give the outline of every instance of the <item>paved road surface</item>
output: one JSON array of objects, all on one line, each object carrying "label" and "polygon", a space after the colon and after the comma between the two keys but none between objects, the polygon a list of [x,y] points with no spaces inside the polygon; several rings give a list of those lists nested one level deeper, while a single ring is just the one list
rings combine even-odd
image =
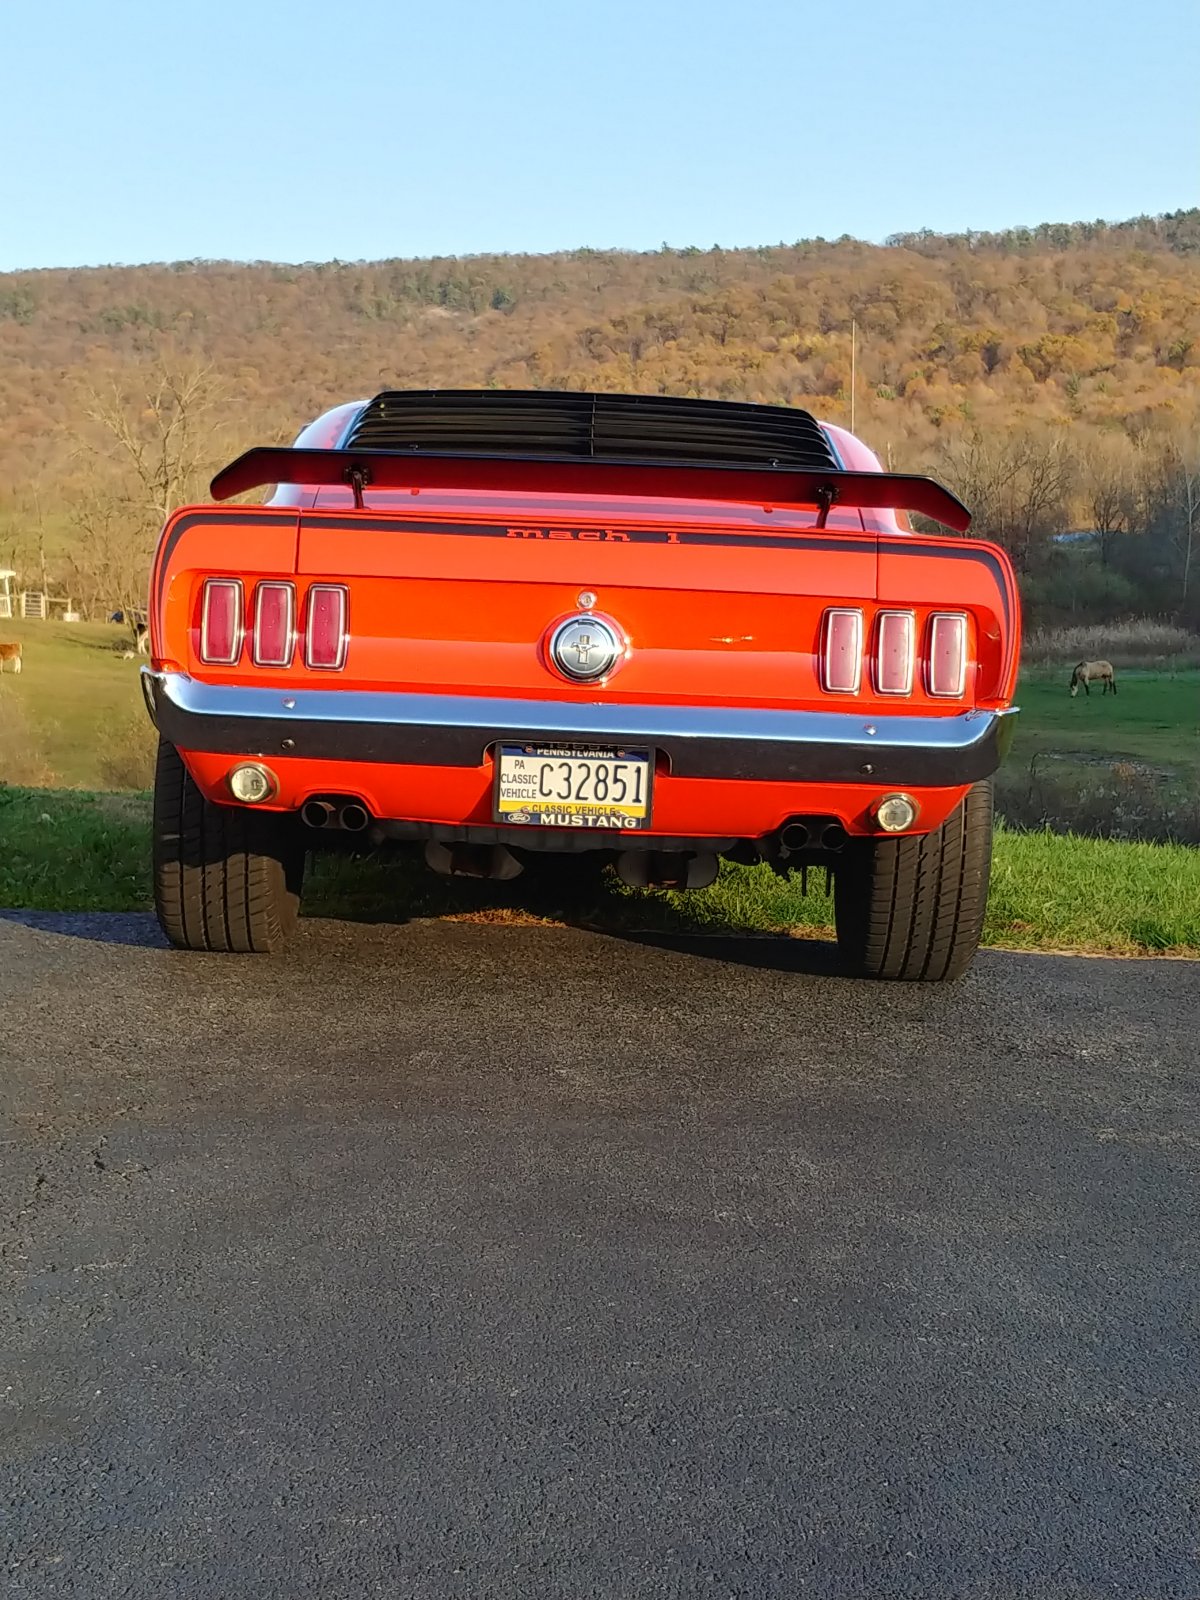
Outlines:
[{"label": "paved road surface", "polygon": [[284,959],[190,958],[161,950],[146,918],[0,919],[0,1053],[7,1054],[2,1186],[10,1293],[0,1300],[0,1534],[13,1595],[227,1600],[668,1597],[1186,1597],[1200,1593],[1197,1247],[1199,968],[987,954],[953,991],[855,985],[833,977],[820,947],[769,943],[670,945],[535,928],[310,924]]}]

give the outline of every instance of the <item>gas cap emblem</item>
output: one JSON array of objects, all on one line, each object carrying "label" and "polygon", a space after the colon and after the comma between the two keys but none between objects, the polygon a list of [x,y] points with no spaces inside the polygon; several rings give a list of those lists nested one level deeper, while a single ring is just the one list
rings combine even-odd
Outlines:
[{"label": "gas cap emblem", "polygon": [[605,677],[615,666],[623,651],[623,643],[611,625],[592,615],[582,614],[570,618],[559,625],[553,633],[549,647],[549,655],[554,665],[567,677],[576,681],[592,681]]}]

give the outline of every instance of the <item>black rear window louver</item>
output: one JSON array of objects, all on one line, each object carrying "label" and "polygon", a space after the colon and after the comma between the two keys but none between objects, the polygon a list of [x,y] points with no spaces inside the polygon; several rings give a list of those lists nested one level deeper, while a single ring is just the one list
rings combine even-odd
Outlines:
[{"label": "black rear window louver", "polygon": [[498,456],[670,464],[702,464],[821,471],[840,469],[821,426],[806,412],[786,407],[657,396],[541,391],[385,391],[371,400],[356,418],[339,448],[350,450]]}]

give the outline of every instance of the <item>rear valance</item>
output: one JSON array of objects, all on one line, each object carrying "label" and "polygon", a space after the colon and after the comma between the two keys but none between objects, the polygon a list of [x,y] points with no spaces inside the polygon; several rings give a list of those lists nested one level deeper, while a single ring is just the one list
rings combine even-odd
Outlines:
[{"label": "rear valance", "polygon": [[949,490],[924,476],[835,470],[804,471],[789,468],[670,464],[609,458],[571,460],[535,455],[521,457],[449,452],[430,453],[262,447],[247,451],[215,476],[211,484],[212,499],[222,501],[257,487],[276,484],[351,488],[360,507],[365,489],[479,490],[499,492],[565,494],[815,507],[821,527],[831,508],[888,509],[920,514],[963,534],[970,528],[970,513]]}]

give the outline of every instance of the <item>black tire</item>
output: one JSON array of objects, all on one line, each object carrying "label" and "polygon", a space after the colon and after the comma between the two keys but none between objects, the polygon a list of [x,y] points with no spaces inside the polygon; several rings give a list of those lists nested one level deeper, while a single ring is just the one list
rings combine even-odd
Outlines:
[{"label": "black tire", "polygon": [[155,909],[164,934],[176,948],[217,952],[266,953],[278,949],[297,921],[305,855],[292,817],[208,803],[188,773],[173,744],[159,740],[153,810],[153,858]]},{"label": "black tire", "polygon": [[835,869],[834,898],[838,945],[845,965],[853,975],[907,981],[950,981],[964,974],[980,943],[988,895],[993,827],[992,785],[989,780],[976,784],[940,829],[925,836],[851,841]]}]

